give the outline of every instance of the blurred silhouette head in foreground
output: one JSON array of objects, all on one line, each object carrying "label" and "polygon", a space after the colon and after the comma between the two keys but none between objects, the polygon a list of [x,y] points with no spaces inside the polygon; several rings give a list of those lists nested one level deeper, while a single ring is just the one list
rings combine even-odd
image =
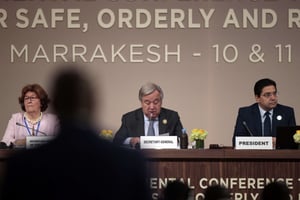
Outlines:
[{"label": "blurred silhouette head in foreground", "polygon": [[204,200],[229,200],[231,199],[231,195],[228,189],[224,186],[216,184],[217,185],[212,185],[210,186],[206,189],[204,194],[205,196]]},{"label": "blurred silhouette head in foreground", "polygon": [[288,187],[284,182],[279,182],[275,181],[277,182],[272,182],[266,185],[263,190],[261,194],[261,200],[269,200],[273,199],[280,200],[290,200],[289,194],[290,194]]},{"label": "blurred silhouette head in foreground", "polygon": [[187,184],[186,184],[181,181],[178,180],[174,181],[169,181],[166,187],[163,192],[163,199],[166,200],[187,200],[189,196],[190,190]]},{"label": "blurred silhouette head in foreground", "polygon": [[87,74],[82,70],[75,67],[66,65],[62,67],[64,68],[58,72],[53,81],[52,95],[53,101],[53,107],[55,112],[62,121],[76,121],[89,122],[92,118],[95,105],[95,99],[93,89],[91,84],[87,78]]}]

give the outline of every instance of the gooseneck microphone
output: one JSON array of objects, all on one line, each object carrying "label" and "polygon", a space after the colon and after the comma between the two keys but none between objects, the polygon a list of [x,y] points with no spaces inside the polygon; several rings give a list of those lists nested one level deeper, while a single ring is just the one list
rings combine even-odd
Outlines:
[{"label": "gooseneck microphone", "polygon": [[253,135],[248,126],[247,125],[247,124],[244,120],[242,123],[244,127],[250,136],[254,136]]},{"label": "gooseneck microphone", "polygon": [[[26,128],[28,128],[26,126],[18,122],[16,122],[16,125],[19,126]],[[38,130],[34,130],[37,131],[39,133],[40,133],[45,136],[46,136],[48,135],[44,132]]]}]

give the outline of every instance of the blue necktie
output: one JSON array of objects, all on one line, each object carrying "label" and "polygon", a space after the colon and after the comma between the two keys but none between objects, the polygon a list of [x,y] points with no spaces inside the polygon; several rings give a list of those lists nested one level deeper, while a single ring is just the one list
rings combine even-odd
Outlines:
[{"label": "blue necktie", "polygon": [[154,127],[154,120],[150,120],[150,123],[149,124],[147,136],[155,136]]},{"label": "blue necktie", "polygon": [[264,115],[265,115],[264,126],[264,136],[272,136],[271,127],[271,123],[270,114],[267,110]]}]

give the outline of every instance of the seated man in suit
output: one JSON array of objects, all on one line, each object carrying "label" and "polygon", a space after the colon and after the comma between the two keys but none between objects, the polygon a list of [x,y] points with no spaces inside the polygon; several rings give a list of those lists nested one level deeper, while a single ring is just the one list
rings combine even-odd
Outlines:
[{"label": "seated man in suit", "polygon": [[[140,140],[140,136],[155,135],[159,135],[168,133],[169,135],[180,136],[182,132],[182,124],[179,116],[177,112],[161,107],[163,99],[163,92],[161,88],[157,85],[153,83],[147,83],[141,87],[139,91],[139,99],[141,103],[141,108],[135,110],[127,113],[122,116],[122,123],[120,129],[116,133],[113,142],[119,145],[126,145],[135,148],[139,146]],[[148,133],[149,126],[152,120],[154,129],[153,133]]]},{"label": "seated man in suit", "polygon": [[235,136],[270,136],[274,138],[276,137],[276,130],[277,126],[295,126],[296,122],[293,108],[279,104],[278,101],[276,82],[268,78],[257,81],[254,87],[254,91],[256,103],[246,107],[239,108],[239,110],[236,122],[233,138],[232,137],[233,146],[235,146]]}]

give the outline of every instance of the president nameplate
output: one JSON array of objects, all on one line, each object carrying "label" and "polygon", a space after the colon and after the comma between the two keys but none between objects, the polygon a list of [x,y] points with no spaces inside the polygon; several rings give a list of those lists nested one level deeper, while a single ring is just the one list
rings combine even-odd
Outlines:
[{"label": "president nameplate", "polygon": [[236,137],[235,149],[253,149],[262,150],[273,149],[272,138],[273,137]]},{"label": "president nameplate", "polygon": [[177,149],[178,147],[178,145],[177,136],[141,136],[140,139],[140,148],[143,149]]}]

